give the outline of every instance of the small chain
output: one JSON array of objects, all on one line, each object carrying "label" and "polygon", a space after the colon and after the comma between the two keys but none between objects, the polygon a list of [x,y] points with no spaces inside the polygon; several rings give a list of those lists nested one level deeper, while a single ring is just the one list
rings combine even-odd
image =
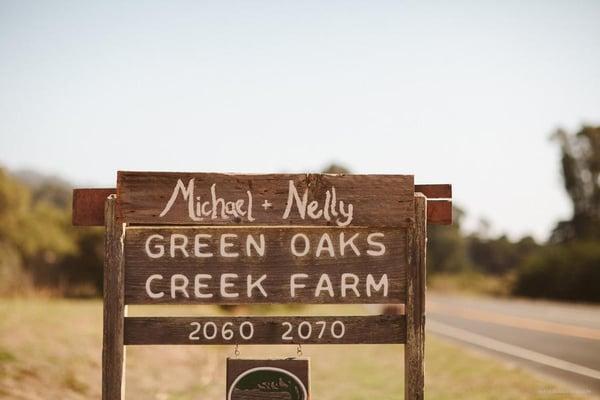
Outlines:
[{"label": "small chain", "polygon": [[237,345],[236,343],[234,351],[235,358],[238,358],[240,354],[239,347],[238,343]]},{"label": "small chain", "polygon": [[298,357],[301,357],[303,355],[302,348],[301,344],[298,344],[297,347],[296,352]]}]

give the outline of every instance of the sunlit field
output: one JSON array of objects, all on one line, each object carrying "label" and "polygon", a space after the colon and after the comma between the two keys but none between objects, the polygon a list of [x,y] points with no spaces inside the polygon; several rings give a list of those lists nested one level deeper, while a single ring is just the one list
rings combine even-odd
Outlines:
[{"label": "sunlit field", "polygon": [[[102,311],[101,301],[77,301],[34,299],[4,300],[0,301],[0,398],[13,399],[91,399],[100,397]],[[223,399],[225,390],[225,359],[233,355],[233,346],[165,346],[161,347],[129,347],[127,354],[126,399],[173,399]],[[583,398],[567,395],[554,395],[562,390],[523,370],[442,341],[429,335],[426,346],[426,396],[432,399],[512,399]],[[303,346],[303,355],[311,358],[313,398],[321,400],[356,399],[403,399],[403,347],[398,345],[374,346],[333,346]],[[129,315],[206,314],[221,314],[221,310],[215,307],[180,307],[138,308],[129,309]],[[296,346],[241,346],[240,358],[296,356]],[[333,313],[335,308],[309,307],[293,311],[300,314]],[[284,309],[259,310],[255,312],[284,313]],[[347,313],[361,313],[363,308],[342,309]]]}]

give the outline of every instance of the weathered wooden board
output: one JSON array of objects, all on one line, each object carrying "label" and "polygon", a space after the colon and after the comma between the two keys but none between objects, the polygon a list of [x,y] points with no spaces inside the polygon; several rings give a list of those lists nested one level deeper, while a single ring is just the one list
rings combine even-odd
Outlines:
[{"label": "weathered wooden board", "polygon": [[104,226],[104,205],[108,196],[112,194],[116,194],[116,190],[113,188],[99,188],[97,189],[74,189],[73,192],[72,224],[75,226]]},{"label": "weathered wooden board", "polygon": [[272,360],[232,359],[227,359],[226,400],[307,400],[311,399],[310,384],[310,364],[308,359],[301,358]]},{"label": "weathered wooden board", "polygon": [[117,179],[117,198],[120,221],[128,223],[139,224],[250,225],[373,226],[404,227],[414,218],[413,198],[414,192],[414,180],[412,175],[349,175],[293,174],[245,175],[205,173],[119,172]]},{"label": "weathered wooden board", "polygon": [[401,344],[405,342],[406,332],[405,319],[404,315],[383,315],[379,316],[316,316],[272,317],[129,317],[125,319],[125,345],[209,345],[238,344],[242,345],[275,344]]},{"label": "weathered wooden board", "polygon": [[103,338],[102,361],[102,400],[118,400],[124,398],[124,387],[125,383],[124,372],[125,348],[123,343],[124,337],[124,318],[125,314],[123,278],[124,274],[123,261],[123,250],[121,238],[123,234],[123,225],[116,223],[115,212],[115,196],[111,195],[105,202],[105,241],[103,307]]},{"label": "weathered wooden board", "polygon": [[419,400],[424,398],[424,356],[425,334],[426,256],[427,224],[426,220],[427,210],[426,198],[421,194],[416,193],[415,198],[415,212],[416,218],[414,226],[409,228],[409,262],[407,268],[407,290],[409,294],[405,305],[406,325],[406,343],[404,355],[405,365],[405,398]]},{"label": "weathered wooden board", "polygon": [[[98,189],[73,189],[73,213],[72,222],[74,226],[104,226],[104,202],[109,194],[116,194],[116,188],[100,188]],[[415,192],[420,192],[426,195],[428,199],[428,224],[436,224],[447,225],[452,223],[452,216],[451,201],[436,202],[437,199],[446,199],[450,200],[452,196],[452,189],[451,185],[445,184],[419,184],[415,186]]]},{"label": "weathered wooden board", "polygon": [[452,202],[449,200],[434,200],[432,201],[427,201],[427,219],[429,222],[429,219],[436,221],[436,223],[444,225],[448,225],[452,224],[453,217]]},{"label": "weathered wooden board", "polygon": [[415,192],[419,192],[426,196],[429,199],[452,199],[452,185],[448,184],[415,184]]},{"label": "weathered wooden board", "polygon": [[[127,304],[191,303],[200,304],[287,303],[403,303],[405,298],[406,252],[406,230],[387,228],[258,227],[131,227],[126,229],[124,244],[125,272],[125,300]],[[171,288],[185,284],[185,291]],[[260,287],[255,285],[260,280]]]}]

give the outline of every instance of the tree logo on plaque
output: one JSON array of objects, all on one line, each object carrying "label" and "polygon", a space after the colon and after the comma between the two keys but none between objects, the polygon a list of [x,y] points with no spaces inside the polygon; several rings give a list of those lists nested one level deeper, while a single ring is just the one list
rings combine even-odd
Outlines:
[{"label": "tree logo on plaque", "polygon": [[288,400],[309,400],[308,369],[308,359],[262,360],[228,359],[227,366],[227,400],[275,399]]}]

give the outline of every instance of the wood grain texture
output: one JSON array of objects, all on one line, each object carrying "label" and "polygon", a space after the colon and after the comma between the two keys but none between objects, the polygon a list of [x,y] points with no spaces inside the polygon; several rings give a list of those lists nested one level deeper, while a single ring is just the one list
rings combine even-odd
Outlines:
[{"label": "wood grain texture", "polygon": [[405,309],[406,315],[405,376],[405,398],[413,400],[424,399],[424,355],[425,333],[425,296],[427,221],[426,223],[427,205],[425,197],[420,194],[415,195],[415,226],[409,229],[408,239],[409,243],[409,262],[407,268],[407,297]]},{"label": "wood grain texture", "polygon": [[[401,315],[382,315],[380,316],[333,316],[321,317],[311,316],[267,317],[131,317],[125,318],[125,345],[212,345],[237,344],[241,345],[278,344],[404,344],[406,334],[405,317]],[[196,336],[200,340],[190,340],[190,335],[196,328],[194,322],[200,323],[203,328],[206,322],[213,322],[217,328],[217,333],[214,339],[204,338],[202,329]],[[254,331],[252,338],[244,339],[240,334],[240,325],[247,321],[252,323]],[[332,325],[336,320],[344,324],[345,333],[341,338],[337,338],[331,333]],[[224,327],[233,332],[233,337],[229,340],[224,339],[222,335],[224,323],[231,323]],[[282,322],[288,322],[293,326],[289,336],[293,340],[283,340],[283,335],[290,327]],[[334,333],[339,336],[340,332],[340,323],[335,323]],[[299,325],[305,321],[309,323],[312,334],[307,338],[308,324]],[[207,328],[209,338],[214,334],[213,325]],[[247,337],[250,328],[246,324],[242,329]],[[304,340],[297,332],[301,329]],[[324,326],[321,339],[319,336]]]},{"label": "wood grain texture", "polygon": [[423,194],[429,199],[452,199],[452,186],[449,184],[415,184],[415,191]]},{"label": "wood grain texture", "polygon": [[435,221],[435,224],[444,225],[452,225],[453,216],[452,203],[450,200],[433,200],[431,201],[427,201],[427,217],[429,222],[430,217],[432,221]]},{"label": "wood grain texture", "polygon": [[[108,195],[116,193],[116,188],[107,188],[103,189],[73,189],[73,226],[104,226],[104,201]],[[445,184],[434,184],[432,185],[415,185],[415,192],[420,192],[425,194],[428,198],[428,224],[448,225],[452,223],[451,201],[435,204],[437,199],[450,199],[452,194],[451,185]]]},{"label": "wood grain texture", "polygon": [[305,400],[310,400],[311,396],[310,379],[310,361],[306,358],[278,359],[241,359],[227,358],[226,388],[227,400],[288,400],[291,398],[289,393],[253,393],[249,390],[242,393],[238,392],[234,394],[229,399],[230,388],[238,377],[248,371],[258,368],[275,368],[286,371],[295,376],[302,384],[306,389],[308,398]]},{"label": "wood grain texture", "polygon": [[[337,203],[342,200],[347,207],[350,202],[353,206],[352,226],[378,226],[401,227],[414,218],[413,202],[414,180],[412,175],[350,175],[294,174],[239,175],[227,174],[201,173],[119,172],[117,186],[119,219],[124,222],[136,224],[183,224],[206,225],[303,225],[336,226],[335,217],[328,220],[324,218],[313,219],[302,217],[295,207],[286,220],[282,218],[288,200],[289,182],[292,181],[300,197],[307,191],[309,203],[317,200],[321,206],[325,204],[328,190],[331,196],[335,186]],[[248,215],[224,219],[220,214],[215,218],[207,217],[197,222],[190,217],[187,202],[181,196],[161,218],[160,214],[165,208],[179,180],[186,188],[191,179],[195,179],[193,198],[201,197],[201,202],[211,200],[211,186],[215,184],[215,193],[226,201],[244,200],[248,204],[248,190],[252,195],[252,214],[254,221],[249,220]],[[272,205],[268,208],[260,207],[266,200]]]},{"label": "wood grain texture", "polygon": [[103,325],[102,381],[102,400],[109,400],[124,399],[124,316],[125,312],[124,299],[124,275],[121,238],[123,234],[122,224],[116,223],[115,212],[115,196],[111,195],[105,202],[105,255],[104,262]]},{"label": "wood grain texture", "polygon": [[[401,303],[405,300],[406,262],[406,230],[386,228],[373,229],[365,228],[280,227],[128,227],[125,236],[125,304],[159,304],[163,303],[196,304],[289,303]],[[304,234],[310,245],[309,253],[301,258],[291,253],[290,244],[296,234]],[[183,274],[189,282],[187,298],[178,292],[175,299],[171,297],[171,278],[174,274]],[[240,294],[235,298],[223,297],[219,291],[221,274],[237,274],[239,278],[227,280],[237,285],[229,290]],[[358,289],[360,297],[353,291],[346,291],[346,297],[341,296],[342,274],[355,274],[359,279]],[[201,281],[210,286],[201,292],[213,294],[211,298],[197,298],[193,289],[196,274],[208,274],[213,278]],[[388,293],[384,296],[383,290],[374,291],[368,296],[366,285],[369,274],[377,284],[387,273]],[[247,279],[250,274],[255,282],[260,276],[267,275],[262,284],[267,297],[257,289],[252,290],[252,298],[247,295]],[[259,256],[253,247],[249,256],[246,248],[249,235],[259,243],[261,233],[264,237],[264,256]],[[221,242],[226,234],[236,234],[236,240],[229,237],[227,241],[234,244],[227,252],[238,253],[237,257],[220,256]],[[196,256],[194,247],[196,235],[210,235],[210,238],[203,238],[198,241],[207,246],[201,251],[213,253],[212,257],[204,258]],[[331,282],[334,297],[327,290],[318,292],[319,296],[315,297],[315,292],[322,274],[327,274]],[[381,249],[368,243],[371,234],[383,234],[375,239],[385,247],[385,254],[379,256],[369,255],[369,251]],[[291,297],[291,274],[308,274],[297,281],[307,286],[297,289],[295,297]],[[165,293],[161,298],[155,299],[148,297],[146,285],[149,276],[159,273],[164,279],[155,279],[150,283],[152,293]],[[183,238],[187,238],[187,258],[182,250],[176,250],[171,258],[171,238],[177,238],[176,243],[183,243]],[[324,250],[316,256],[317,248],[325,236],[331,239],[333,255]],[[156,245],[166,244],[163,257],[151,258],[146,252],[146,242],[153,253],[157,251]],[[344,245],[344,255],[341,255],[341,240],[346,241],[353,237],[356,250]],[[298,250],[304,250],[304,238],[296,241]]]},{"label": "wood grain texture", "polygon": [[104,208],[107,197],[112,194],[116,194],[116,188],[99,188],[95,189],[73,189],[72,210],[72,224],[75,226],[104,226]]}]

